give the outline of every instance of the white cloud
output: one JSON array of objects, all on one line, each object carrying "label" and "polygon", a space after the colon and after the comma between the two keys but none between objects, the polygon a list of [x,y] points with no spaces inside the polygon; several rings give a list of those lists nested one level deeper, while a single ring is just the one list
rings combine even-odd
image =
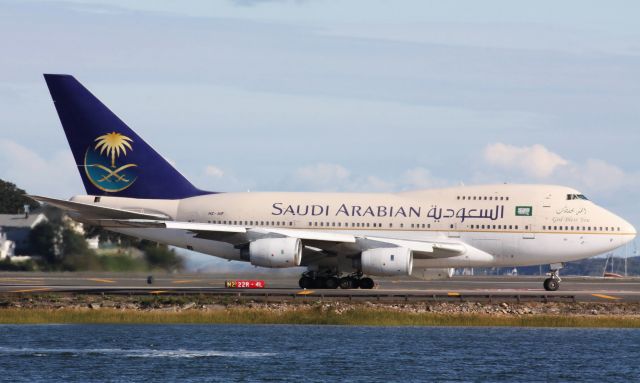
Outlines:
[{"label": "white cloud", "polygon": [[419,167],[417,168],[413,168],[405,171],[401,179],[401,187],[408,190],[433,188],[445,186],[450,183],[445,180],[435,177],[434,177],[428,169]]},{"label": "white cloud", "polygon": [[549,177],[559,166],[567,165],[568,161],[563,158],[559,155],[538,144],[531,146],[524,146],[520,147],[501,143],[494,143],[486,146],[484,150],[484,158],[487,163],[507,170],[518,171],[523,171],[526,175],[541,179]]},{"label": "white cloud", "polygon": [[632,187],[637,188],[640,184],[640,174],[628,174],[616,166],[599,159],[589,159],[582,163],[573,163],[559,170],[553,179],[564,180],[586,190],[600,194],[621,189],[623,187]]},{"label": "white cloud", "polygon": [[[500,177],[514,181],[531,182],[529,178],[534,177],[539,181],[571,186],[589,193],[593,193],[601,196],[624,188],[637,189],[640,185],[640,173],[629,173],[620,168],[601,159],[588,159],[583,162],[570,161],[565,159],[541,145],[525,146],[521,147],[500,143],[496,143],[485,146],[484,159],[487,164],[506,170],[509,174],[496,174],[492,172],[493,178]],[[486,174],[477,173],[475,179],[478,180],[492,179]]]},{"label": "white cloud", "polygon": [[224,171],[218,167],[217,167],[213,165],[207,165],[204,170],[205,175],[210,177],[217,178],[222,178],[224,175]]},{"label": "white cloud", "polygon": [[327,192],[331,191],[352,192],[390,192],[402,190],[412,190],[443,186],[449,183],[445,180],[432,176],[428,169],[420,168],[413,168],[401,173],[396,179],[386,179],[373,175],[356,175],[341,165],[326,163],[318,163],[298,168],[286,181],[286,188],[296,190]]},{"label": "white cloud", "polygon": [[0,161],[3,165],[0,169],[0,178],[13,183],[30,193],[36,193],[56,197],[67,198],[75,194],[83,194],[84,190],[71,152],[66,150],[53,153],[50,157],[44,158],[32,150],[13,141],[5,139],[0,139]]},{"label": "white cloud", "polygon": [[341,165],[326,163],[318,163],[296,169],[293,173],[291,178],[288,183],[292,183],[296,187],[306,190],[323,191],[332,191],[345,190],[352,181],[350,179],[351,175],[349,171]]}]

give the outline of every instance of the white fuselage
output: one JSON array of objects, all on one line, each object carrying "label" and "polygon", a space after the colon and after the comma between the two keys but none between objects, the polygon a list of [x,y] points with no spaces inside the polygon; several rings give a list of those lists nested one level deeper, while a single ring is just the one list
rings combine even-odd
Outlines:
[{"label": "white fuselage", "polygon": [[[282,193],[276,192],[212,194],[178,200],[148,200],[113,197],[101,197],[97,203],[93,196],[76,196],[74,201],[151,213],[165,214],[173,220],[252,227],[282,228],[347,233],[361,236],[420,241],[462,242],[489,255],[485,257],[457,257],[414,260],[416,267],[431,268],[489,266],[516,266],[571,261],[604,253],[623,245],[635,237],[636,231],[627,221],[585,199],[576,190],[566,187],[546,185],[485,185],[395,193]],[[240,251],[228,243],[196,238],[192,236],[163,229],[120,229],[116,231],[232,260],[240,260]]]}]

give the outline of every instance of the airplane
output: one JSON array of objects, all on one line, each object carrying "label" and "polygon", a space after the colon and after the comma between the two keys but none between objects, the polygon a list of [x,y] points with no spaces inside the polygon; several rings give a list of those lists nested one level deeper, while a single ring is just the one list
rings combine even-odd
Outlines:
[{"label": "airplane", "polygon": [[230,260],[247,262],[255,266],[270,268],[305,267],[298,284],[302,288],[334,289],[374,288],[374,276],[411,276],[424,279],[450,278],[454,268],[490,267],[509,267],[549,264],[551,269],[542,286],[550,292],[560,287],[559,271],[564,263],[608,252],[633,240],[637,231],[630,223],[588,199],[577,190],[565,186],[525,184],[505,184],[470,186],[388,193],[240,192],[215,192],[199,190],[71,75],[45,74],[45,79],[87,193],[64,200],[35,195],[31,198],[64,209],[73,219],[113,231]]}]

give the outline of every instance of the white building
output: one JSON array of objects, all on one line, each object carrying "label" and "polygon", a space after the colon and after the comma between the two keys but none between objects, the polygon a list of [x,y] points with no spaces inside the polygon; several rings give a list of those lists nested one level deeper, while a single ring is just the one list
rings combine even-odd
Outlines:
[{"label": "white building", "polygon": [[6,233],[2,231],[2,227],[0,227],[0,260],[5,260],[6,258],[10,258],[14,256],[15,248],[15,243],[7,238]]}]

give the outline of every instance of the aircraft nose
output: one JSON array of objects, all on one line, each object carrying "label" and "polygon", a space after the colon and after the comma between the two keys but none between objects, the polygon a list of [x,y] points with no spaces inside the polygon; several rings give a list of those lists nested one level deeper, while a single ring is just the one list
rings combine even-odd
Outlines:
[{"label": "aircraft nose", "polygon": [[621,218],[621,229],[624,235],[624,240],[623,238],[624,243],[627,243],[631,241],[636,237],[637,233],[636,228],[631,224],[625,220]]}]

